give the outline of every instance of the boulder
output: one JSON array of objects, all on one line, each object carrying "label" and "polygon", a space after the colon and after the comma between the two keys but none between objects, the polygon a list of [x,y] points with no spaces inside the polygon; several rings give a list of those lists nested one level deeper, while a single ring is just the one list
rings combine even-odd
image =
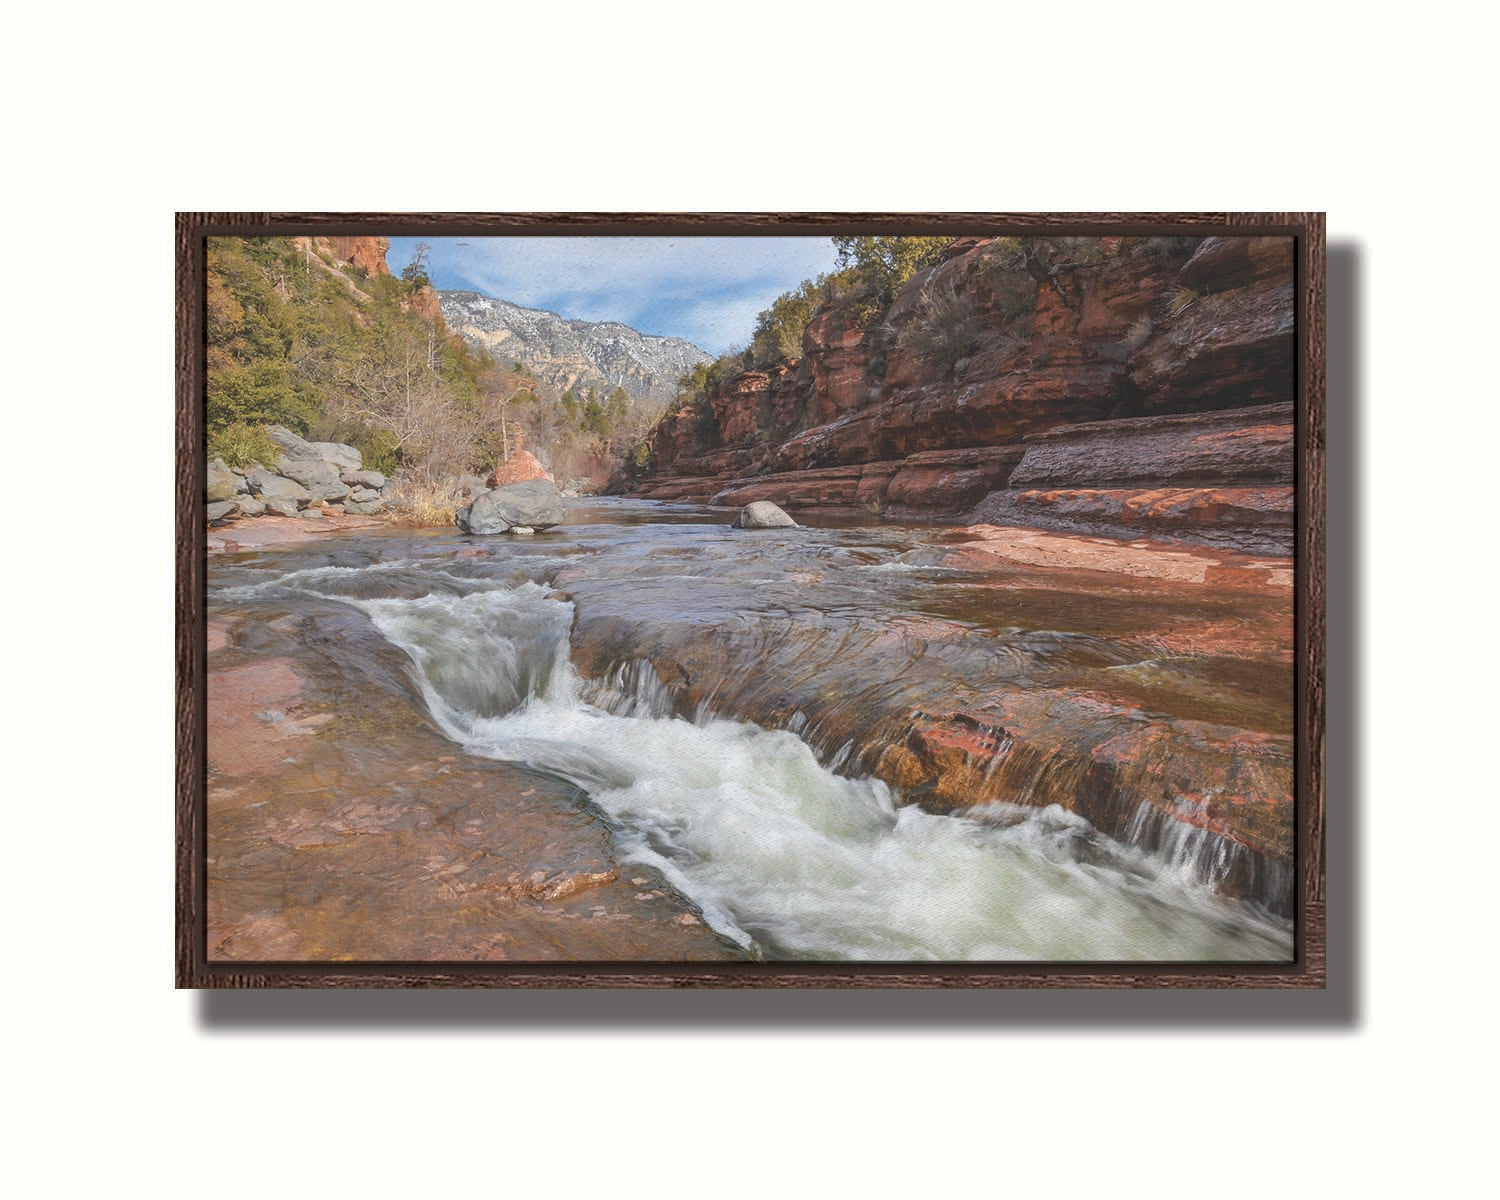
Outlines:
[{"label": "boulder", "polygon": [[219,458],[208,461],[206,476],[206,499],[210,502],[222,502],[232,500],[239,490],[240,480]]},{"label": "boulder", "polygon": [[319,458],[287,458],[282,459],[277,469],[280,474],[309,488],[315,485],[336,484],[343,488],[338,467]]},{"label": "boulder", "polygon": [[528,527],[534,530],[550,528],[565,520],[567,509],[561,494],[552,482],[544,480],[532,480],[500,487],[477,496],[472,503],[456,512],[455,523],[465,532],[471,534],[486,534],[501,533],[518,526]]},{"label": "boulder", "polygon": [[768,501],[756,501],[744,506],[733,524],[733,528],[750,529],[797,527],[796,522],[783,510],[777,505]]},{"label": "boulder", "polygon": [[266,512],[266,505],[259,499],[247,493],[235,497],[242,516],[260,516]]},{"label": "boulder", "polygon": [[349,496],[352,501],[364,503],[380,499],[380,492],[376,489],[360,486],[353,486],[350,490]]},{"label": "boulder", "polygon": [[385,487],[387,480],[381,472],[372,470],[359,470],[355,471],[345,471],[340,474],[340,481],[351,487],[379,490]]},{"label": "boulder", "polygon": [[326,442],[308,442],[283,426],[269,426],[266,432],[271,441],[284,452],[284,460],[321,460],[333,465],[340,471],[359,471],[362,464],[362,455],[356,448],[345,444]]},{"label": "boulder", "polygon": [[385,506],[381,499],[377,498],[370,501],[348,501],[343,506],[343,511],[350,515],[371,515],[379,512]]},{"label": "boulder", "polygon": [[307,490],[311,502],[330,500],[343,500],[349,493],[349,488],[340,480],[338,466],[320,459],[283,459],[278,472],[300,484]]},{"label": "boulder", "polygon": [[307,458],[316,456],[310,449],[310,444],[285,427],[276,425],[266,427],[266,434],[270,441],[290,457]]},{"label": "boulder", "polygon": [[324,515],[322,509],[310,508],[302,511],[298,514],[299,518],[306,519],[313,519],[322,520]]},{"label": "boulder", "polygon": [[299,483],[276,473],[263,470],[256,470],[247,477],[253,492],[260,496],[269,506],[272,501],[291,502],[294,506],[310,501],[312,497],[309,491]]},{"label": "boulder", "polygon": [[275,497],[265,497],[264,502],[266,510],[274,515],[290,517],[298,516],[299,507],[297,501],[293,499],[286,499]]},{"label": "boulder", "polygon": [[232,499],[225,499],[208,503],[206,507],[207,519],[211,522],[221,520],[238,511],[239,507],[238,503]]},{"label": "boulder", "polygon": [[341,471],[359,471],[362,465],[362,454],[357,448],[345,444],[326,442],[314,442],[309,444],[319,458],[334,465]]}]

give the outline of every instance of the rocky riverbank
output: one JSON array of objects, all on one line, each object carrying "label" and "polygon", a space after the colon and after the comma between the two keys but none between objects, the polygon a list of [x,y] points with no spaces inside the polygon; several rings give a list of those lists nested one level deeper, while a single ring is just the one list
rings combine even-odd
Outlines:
[{"label": "rocky riverbank", "polygon": [[271,426],[265,432],[281,453],[271,465],[229,466],[216,457],[208,462],[206,476],[207,519],[211,525],[241,518],[272,516],[318,521],[330,516],[371,516],[385,511],[393,491],[392,481],[379,471],[364,469],[361,452],[353,446],[328,442],[308,442],[282,426]]}]

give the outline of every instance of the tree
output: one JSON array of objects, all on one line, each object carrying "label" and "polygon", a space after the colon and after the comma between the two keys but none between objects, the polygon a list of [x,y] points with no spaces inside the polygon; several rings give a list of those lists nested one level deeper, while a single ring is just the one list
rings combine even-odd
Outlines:
[{"label": "tree", "polygon": [[401,279],[415,287],[427,286],[431,283],[427,267],[431,246],[425,242],[418,242],[414,249],[412,258],[401,273]]},{"label": "tree", "polygon": [[935,259],[938,253],[953,240],[947,237],[871,237],[835,236],[833,240],[838,252],[838,266],[851,272],[856,291],[861,298],[881,307],[888,306],[900,285]]}]

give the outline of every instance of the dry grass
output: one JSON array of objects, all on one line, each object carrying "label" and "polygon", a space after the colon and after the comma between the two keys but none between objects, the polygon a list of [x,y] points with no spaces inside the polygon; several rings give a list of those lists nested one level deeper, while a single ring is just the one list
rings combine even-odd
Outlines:
[{"label": "dry grass", "polygon": [[400,523],[423,527],[441,527],[453,524],[456,509],[463,506],[452,499],[449,485],[407,483],[387,501],[387,512]]}]

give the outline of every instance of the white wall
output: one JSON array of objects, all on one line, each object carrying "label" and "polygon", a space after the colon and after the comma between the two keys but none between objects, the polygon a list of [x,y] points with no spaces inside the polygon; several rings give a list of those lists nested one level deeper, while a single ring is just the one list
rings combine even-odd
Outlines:
[{"label": "white wall", "polygon": [[[1477,30],[1451,24],[1452,3],[1346,25],[1301,5],[1068,6],[1024,15],[940,4],[812,23],[810,6],[768,4],[715,18],[696,5],[656,22],[633,6],[567,8],[550,29],[504,6],[334,16],[275,2],[214,16],[199,5],[174,23],[126,9],[25,18],[3,89],[15,135],[7,195],[7,508],[10,689],[6,896],[12,1021],[5,1068],[17,1195],[254,1195],[495,1193],[725,1195],[779,1192],[1263,1197],[1374,1188],[1467,1195],[1491,1115],[1490,867],[1495,593],[1479,576],[1494,558],[1484,487],[1494,460],[1493,259],[1486,177],[1493,139],[1477,120],[1488,74]],[[1334,978],[1331,994],[459,995],[204,997],[171,991],[171,240],[174,209],[1136,210],[1327,208],[1337,292],[1333,436]]]}]

